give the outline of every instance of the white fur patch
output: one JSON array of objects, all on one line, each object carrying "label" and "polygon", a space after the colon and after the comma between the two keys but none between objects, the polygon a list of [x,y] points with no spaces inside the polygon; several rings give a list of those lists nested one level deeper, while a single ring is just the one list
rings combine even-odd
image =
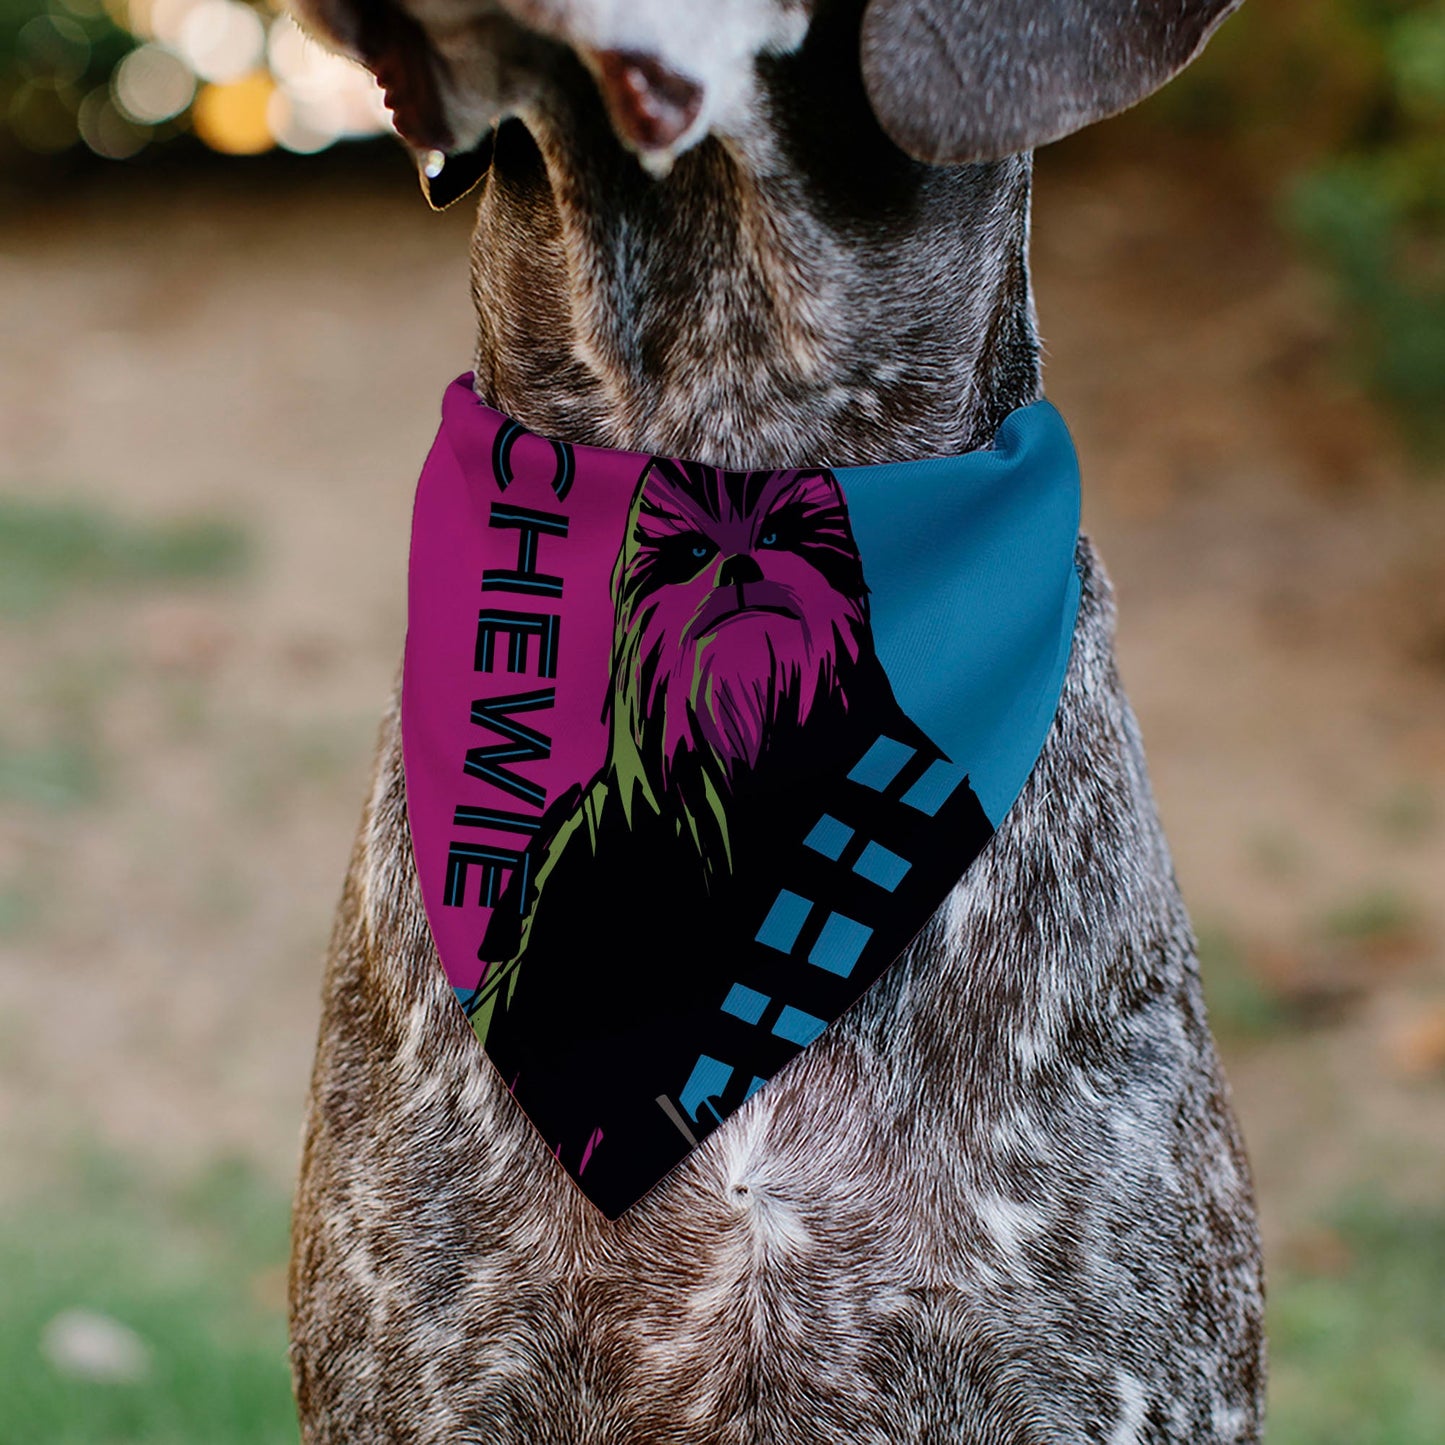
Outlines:
[{"label": "white fur patch", "polygon": [[1147,1405],[1147,1397],[1143,1382],[1133,1375],[1121,1370],[1115,1373],[1115,1385],[1120,1397],[1120,1415],[1109,1437],[1109,1445],[1138,1445],[1140,1427],[1144,1424]]},{"label": "white fur patch", "polygon": [[980,1223],[994,1245],[1006,1258],[1013,1260],[1018,1258],[1024,1244],[1042,1233],[1048,1222],[1042,1211],[996,1194],[980,1197],[974,1204]]}]

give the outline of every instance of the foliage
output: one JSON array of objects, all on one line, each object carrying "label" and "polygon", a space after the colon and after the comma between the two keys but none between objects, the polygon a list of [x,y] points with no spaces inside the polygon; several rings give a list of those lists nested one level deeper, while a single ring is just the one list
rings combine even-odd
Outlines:
[{"label": "foliage", "polygon": [[1179,125],[1231,135],[1243,169],[1276,188],[1286,224],[1330,270],[1354,335],[1350,343],[1366,385],[1396,409],[1412,439],[1433,450],[1445,448],[1445,0],[1256,0],[1225,26],[1196,70],[1162,99],[1161,109]]},{"label": "foliage", "polygon": [[1197,954],[1212,1027],[1219,1037],[1230,1042],[1265,1039],[1286,1029],[1290,1021],[1285,1003],[1250,967],[1239,944],[1229,931],[1216,925],[1198,928]]},{"label": "foliage", "polygon": [[[190,1187],[164,1193],[102,1155],[52,1203],[19,1208],[0,1220],[0,1276],[6,1283],[0,1306],[0,1378],[6,1381],[0,1417],[0,1445],[199,1445],[282,1445],[297,1438],[287,1372],[282,1285],[286,1247],[286,1203],[243,1166],[220,1166]],[[112,1323],[144,1350],[143,1363],[130,1378],[71,1368],[49,1356],[45,1343],[56,1322],[77,1309]]]},{"label": "foliage", "polygon": [[98,0],[66,0],[65,4],[48,5],[45,0],[0,0],[0,166],[15,162],[22,153],[54,154],[71,146],[78,140],[77,117],[88,95],[103,95],[118,64],[136,45],[136,39],[117,16],[124,12],[107,10]]},{"label": "foliage", "polygon": [[1271,1350],[1271,1445],[1436,1445],[1445,1414],[1445,1215],[1439,1208],[1406,1210],[1363,1194],[1345,1204],[1315,1237],[1305,1259],[1281,1270],[1273,1285],[1269,1323]]},{"label": "foliage", "polygon": [[0,617],[25,616],[46,610],[74,591],[142,584],[161,585],[212,579],[235,574],[247,560],[247,537],[231,523],[218,520],[185,520],[149,525],[127,522],[81,503],[0,497]]}]

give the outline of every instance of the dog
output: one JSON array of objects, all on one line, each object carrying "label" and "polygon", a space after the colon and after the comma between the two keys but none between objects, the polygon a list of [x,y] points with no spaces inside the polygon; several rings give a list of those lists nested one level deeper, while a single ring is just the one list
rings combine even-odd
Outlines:
[{"label": "dog", "polygon": [[[1092,547],[1079,541],[1081,603],[1056,720],[1021,797],[912,946],[854,1006],[615,1222],[576,1191],[482,1052],[436,961],[411,856],[397,704],[390,709],[333,936],[296,1204],[291,1279],[292,1361],[304,1439],[330,1441],[693,1442],[1247,1442],[1259,1439],[1264,1381],[1261,1260],[1247,1164],[1205,1018],[1192,939],[1149,788],[1140,740],[1113,663],[1113,598]],[[473,246],[477,396],[540,435],[745,471],[838,467],[986,448],[1006,416],[1041,395],[1039,348],[1027,267],[1031,149],[1134,103],[1186,65],[1239,0],[722,0],[688,7],[660,0],[300,0],[309,27],[374,70],[438,205],[483,182]],[[637,741],[674,725],[646,703],[646,641],[619,645],[613,733]],[[744,778],[751,701],[735,716],[676,725]],[[868,656],[843,585],[841,647]]]}]

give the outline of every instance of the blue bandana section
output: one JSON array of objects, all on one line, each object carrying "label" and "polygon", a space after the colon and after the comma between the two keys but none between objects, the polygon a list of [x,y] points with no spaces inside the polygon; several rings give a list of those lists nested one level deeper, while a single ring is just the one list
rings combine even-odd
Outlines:
[{"label": "blue bandana section", "polygon": [[990,449],[953,458],[861,468],[736,471],[543,439],[477,402],[465,377],[451,387],[415,505],[402,723],[409,820],[422,892],[438,953],[480,1043],[566,1173],[609,1218],[622,1214],[852,1005],[903,953],[991,837],[1027,781],[1056,713],[1078,610],[1079,469],[1065,423],[1045,401],[1010,414]]},{"label": "blue bandana section", "polygon": [[1079,599],[1079,580],[1072,562],[1081,515],[1077,457],[1066,424],[1051,403],[1042,400],[1007,417],[991,449],[958,457],[838,470],[871,589],[872,623],[877,652],[903,709],[966,773],[995,826],[1011,806],[1031,770],[1052,722],[1069,654]]}]

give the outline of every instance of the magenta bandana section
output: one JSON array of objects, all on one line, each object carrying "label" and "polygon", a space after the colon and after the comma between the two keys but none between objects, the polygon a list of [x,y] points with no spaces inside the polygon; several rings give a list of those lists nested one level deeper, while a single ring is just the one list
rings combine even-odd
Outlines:
[{"label": "magenta bandana section", "polygon": [[903,951],[990,837],[1032,767],[1055,710],[1076,609],[1077,468],[1062,422],[1045,402],[1012,415],[987,453],[878,468],[727,471],[681,460],[568,445],[536,436],[477,401],[465,376],[446,391],[441,431],[423,470],[414,513],[402,722],[409,819],[423,900],[440,959],[481,1044],[567,1174],[612,1218],[636,1201],[854,1002]]},{"label": "magenta bandana section", "polygon": [[592,776],[605,760],[608,733],[602,706],[607,695],[613,627],[610,586],[637,467],[630,455],[600,451],[590,454],[587,485],[576,487],[576,453],[534,436],[479,403],[462,377],[444,395],[442,428],[423,470],[415,509],[409,571],[409,618],[403,682],[404,750],[409,821],[432,934],[453,988],[472,991],[480,980],[479,944],[501,891],[534,837],[545,806],[574,782]]}]

